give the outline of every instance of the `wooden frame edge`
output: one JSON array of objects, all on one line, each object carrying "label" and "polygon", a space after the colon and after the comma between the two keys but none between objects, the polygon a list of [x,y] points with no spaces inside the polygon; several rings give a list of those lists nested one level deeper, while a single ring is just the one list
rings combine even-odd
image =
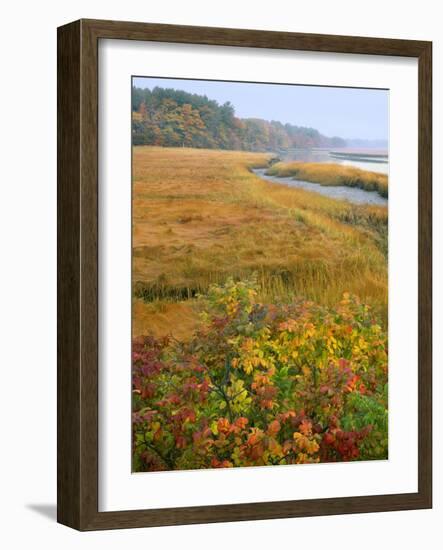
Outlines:
[{"label": "wooden frame edge", "polygon": [[81,402],[79,393],[80,383],[79,333],[80,315],[79,303],[80,289],[80,275],[79,271],[80,253],[79,231],[80,227],[80,146],[81,136],[80,113],[80,22],[75,22],[58,29],[57,68],[57,268],[57,520],[61,523],[74,527],[80,527],[80,509],[81,505],[79,452],[80,446],[80,414]]},{"label": "wooden frame edge", "polygon": [[[59,522],[82,531],[90,530],[266,519],[431,508],[432,504],[432,228],[432,42],[290,33],[93,20],[80,20],[58,28],[58,158],[57,167],[58,189],[58,388],[57,506]],[[98,512],[98,355],[97,342],[98,320],[97,302],[98,204],[98,129],[97,120],[98,76],[98,40],[103,38],[304,50],[311,51],[418,57],[419,66],[419,417],[419,484],[418,493],[279,502],[110,512]]]},{"label": "wooden frame edge", "polygon": [[418,352],[418,404],[419,408],[418,421],[418,428],[419,492],[427,502],[428,508],[432,508],[432,42],[425,42],[418,59],[419,112],[418,127],[419,134],[418,153],[418,211],[419,239],[418,262],[419,267],[418,294],[418,319],[419,323]]}]

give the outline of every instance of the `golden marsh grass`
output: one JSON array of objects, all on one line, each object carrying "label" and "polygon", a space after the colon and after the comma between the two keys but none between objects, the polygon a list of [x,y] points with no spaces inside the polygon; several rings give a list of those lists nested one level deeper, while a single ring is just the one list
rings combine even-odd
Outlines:
[{"label": "golden marsh grass", "polygon": [[367,171],[354,167],[328,163],[280,162],[273,165],[268,171],[269,175],[274,175],[282,177],[293,177],[296,179],[317,183],[326,186],[339,186],[341,185],[361,188],[367,191],[376,191],[382,196],[388,198],[388,176],[383,174]]},{"label": "golden marsh grass", "polygon": [[193,306],[196,294],[206,291],[210,284],[223,282],[230,276],[241,279],[256,272],[260,286],[260,299],[266,302],[288,301],[297,296],[315,300],[326,305],[336,304],[344,292],[352,292],[387,315],[387,207],[355,205],[306,191],[264,181],[251,172],[251,168],[266,167],[270,155],[260,153],[140,146],[133,149],[133,336],[150,333],[158,336],[170,332],[180,339],[186,338],[196,326],[198,314]]}]

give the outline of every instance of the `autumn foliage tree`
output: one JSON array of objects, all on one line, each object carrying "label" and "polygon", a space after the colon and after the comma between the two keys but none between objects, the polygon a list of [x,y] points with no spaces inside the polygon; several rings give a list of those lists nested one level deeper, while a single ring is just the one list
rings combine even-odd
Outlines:
[{"label": "autumn foliage tree", "polygon": [[301,127],[276,121],[267,121],[256,118],[243,119],[236,117],[233,105],[229,102],[222,104],[201,95],[187,93],[183,91],[156,87],[152,90],[134,87],[132,93],[132,105],[133,115],[132,132],[134,145],[185,146],[189,147],[260,151],[274,151],[295,147],[332,146],[344,146],[345,142],[340,138],[329,138],[312,128]]}]

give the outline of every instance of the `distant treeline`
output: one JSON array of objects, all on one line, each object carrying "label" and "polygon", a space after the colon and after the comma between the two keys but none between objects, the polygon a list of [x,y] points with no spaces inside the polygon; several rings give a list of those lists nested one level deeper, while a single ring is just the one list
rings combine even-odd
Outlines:
[{"label": "distant treeline", "polygon": [[345,147],[347,142],[340,137],[325,137],[316,129],[254,118],[236,118],[233,105],[229,102],[220,105],[217,101],[209,99],[205,96],[193,94],[178,90],[156,87],[152,90],[132,87],[132,110],[133,114],[132,131],[134,145],[155,145],[175,147],[181,146],[201,148],[260,151],[275,151],[299,147],[303,148],[316,147]]}]

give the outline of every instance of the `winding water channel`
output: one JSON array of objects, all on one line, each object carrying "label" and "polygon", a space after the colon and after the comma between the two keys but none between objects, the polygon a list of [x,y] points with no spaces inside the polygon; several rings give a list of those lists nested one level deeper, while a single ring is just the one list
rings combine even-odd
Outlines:
[{"label": "winding water channel", "polygon": [[347,200],[352,203],[357,204],[367,204],[387,206],[388,200],[382,197],[375,191],[367,191],[356,187],[340,186],[324,186],[317,183],[313,183],[301,180],[296,180],[291,177],[279,177],[266,174],[267,169],[254,169],[253,172],[262,179],[275,183],[282,184],[292,187],[299,188],[315,192],[334,199]]}]

